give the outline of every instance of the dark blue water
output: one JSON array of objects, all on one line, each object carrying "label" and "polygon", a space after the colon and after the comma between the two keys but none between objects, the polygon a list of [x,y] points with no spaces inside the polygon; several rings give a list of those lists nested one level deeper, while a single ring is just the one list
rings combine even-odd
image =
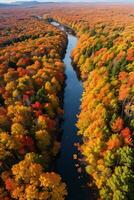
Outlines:
[{"label": "dark blue water", "polygon": [[[56,162],[56,172],[58,172],[66,183],[68,188],[68,195],[67,200],[89,200],[88,190],[85,187],[85,180],[83,174],[79,174],[75,165],[76,163],[73,158],[73,154],[77,154],[78,152],[77,148],[75,146],[74,148],[74,143],[81,142],[81,138],[77,136],[77,129],[75,125],[77,121],[77,115],[79,112],[80,105],[80,101],[82,94],[82,84],[80,80],[78,78],[75,70],[73,69],[71,58],[70,59],[71,51],[76,47],[77,41],[77,37],[76,37],[72,35],[68,34],[68,46],[66,52],[66,54],[64,60],[66,67],[65,73],[67,77],[66,82],[66,86],[64,92],[64,121],[62,124],[63,134],[61,144],[61,150],[60,155]],[[62,30],[64,30],[64,27],[55,22],[52,22],[53,25],[58,26]]]}]

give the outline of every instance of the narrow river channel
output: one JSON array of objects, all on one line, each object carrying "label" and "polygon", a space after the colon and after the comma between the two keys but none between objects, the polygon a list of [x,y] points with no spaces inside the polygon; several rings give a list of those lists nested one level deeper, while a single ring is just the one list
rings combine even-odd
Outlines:
[{"label": "narrow river channel", "polygon": [[[85,186],[84,187],[86,180],[85,182],[84,176],[79,174],[75,165],[76,164],[73,158],[73,154],[77,154],[79,152],[78,151],[76,147],[74,147],[74,143],[80,142],[81,141],[80,137],[77,136],[77,129],[75,123],[76,125],[77,119],[77,114],[79,113],[81,94],[82,96],[82,84],[80,80],[78,78],[76,72],[73,68],[72,64],[71,63],[72,61],[70,57],[72,49],[76,47],[77,41],[77,37],[74,36],[68,33],[67,32],[68,38],[68,44],[64,60],[66,67],[65,73],[67,78],[66,80],[66,84],[64,92],[64,120],[62,124],[63,136],[62,135],[61,146],[61,151],[59,156],[56,162],[56,172],[58,172],[66,183],[68,188],[68,195],[67,200],[89,200],[89,197],[88,192]],[[52,22],[51,24],[58,27],[62,30],[64,30],[63,26],[56,22]]]}]

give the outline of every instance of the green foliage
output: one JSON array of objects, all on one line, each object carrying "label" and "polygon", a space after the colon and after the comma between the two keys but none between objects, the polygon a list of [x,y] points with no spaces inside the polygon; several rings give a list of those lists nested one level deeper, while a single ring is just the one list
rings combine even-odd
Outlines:
[{"label": "green foliage", "polygon": [[134,156],[134,149],[133,148],[128,146],[124,146],[124,147],[118,149],[117,151],[118,161],[121,166],[123,166],[123,165],[131,168],[132,166],[133,168],[134,162],[133,158]]},{"label": "green foliage", "polygon": [[134,186],[133,188],[134,182],[134,174],[132,170],[126,166],[117,166],[119,167],[115,167],[114,173],[112,175],[107,181],[107,186],[110,187],[110,191],[111,190],[113,194],[113,198],[114,200],[127,199],[128,194],[129,196],[129,198],[132,199],[134,195]]},{"label": "green foliage", "polygon": [[117,158],[116,154],[111,151],[108,151],[105,156],[104,159],[106,166],[110,167],[115,166],[116,162],[117,162]]}]

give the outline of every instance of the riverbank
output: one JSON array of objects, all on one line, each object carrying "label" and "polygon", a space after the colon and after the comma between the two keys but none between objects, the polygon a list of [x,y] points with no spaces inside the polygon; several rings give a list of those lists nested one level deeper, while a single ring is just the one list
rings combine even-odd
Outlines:
[{"label": "riverbank", "polygon": [[[133,174],[133,146],[134,142],[133,133],[134,129],[133,110],[133,96],[134,74],[133,61],[134,63],[133,34],[133,26],[134,22],[129,15],[130,10],[122,7],[123,11],[111,6],[108,11],[102,6],[100,9],[96,6],[91,8],[63,8],[60,13],[59,10],[61,9],[53,10],[52,16],[63,23],[68,24],[78,32],[79,37],[79,41],[72,54],[74,62],[80,70],[81,76],[84,80],[83,85],[84,91],[82,96],[81,111],[78,117],[77,127],[79,128],[78,134],[82,135],[83,141],[81,149],[86,166],[85,168],[87,172],[92,178],[96,186],[101,199],[133,199],[134,192],[133,185],[134,178]],[[69,9],[71,14],[72,15],[68,15]]]},{"label": "riverbank", "polygon": [[51,24],[59,28],[67,33],[68,37],[68,44],[65,56],[63,60],[66,66],[65,73],[66,76],[64,92],[64,101],[63,105],[64,115],[64,120],[61,124],[61,127],[63,131],[61,141],[61,150],[59,155],[56,161],[56,172],[60,174],[65,182],[66,182],[68,189],[68,195],[67,199],[69,200],[73,200],[75,199],[80,200],[84,199],[85,200],[89,200],[89,192],[86,185],[87,179],[86,175],[82,169],[81,166],[80,162],[76,159],[75,161],[74,159],[74,155],[78,155],[79,153],[78,149],[77,148],[74,144],[79,143],[81,143],[81,139],[77,134],[76,121],[77,123],[77,116],[79,113],[80,101],[83,90],[82,87],[82,83],[79,79],[77,74],[72,65],[71,53],[74,47],[76,46],[77,42],[77,37],[71,34],[69,29],[55,21],[54,20]]}]

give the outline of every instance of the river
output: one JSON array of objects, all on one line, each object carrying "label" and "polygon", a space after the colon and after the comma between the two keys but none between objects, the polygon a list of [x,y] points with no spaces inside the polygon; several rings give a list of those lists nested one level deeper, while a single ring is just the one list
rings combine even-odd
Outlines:
[{"label": "river", "polygon": [[[58,172],[66,183],[68,188],[68,195],[67,200],[89,200],[89,197],[88,190],[85,186],[86,184],[85,175],[81,173],[81,174],[77,172],[77,169],[75,165],[79,163],[73,159],[73,154],[78,154],[78,150],[77,149],[74,145],[74,143],[81,142],[81,138],[77,135],[77,129],[75,123],[76,125],[77,119],[77,115],[79,112],[80,105],[80,101],[82,94],[83,89],[82,88],[82,82],[78,79],[77,74],[72,65],[72,61],[70,55],[71,55],[71,51],[76,47],[77,41],[77,37],[67,33],[68,37],[68,44],[64,60],[63,60],[66,66],[65,73],[67,78],[66,79],[64,93],[64,120],[62,123],[61,127],[63,131],[63,133],[61,143],[61,151],[59,156],[56,162],[56,172]],[[63,26],[56,22],[51,22],[51,24],[60,28],[60,29],[65,31],[64,26]]]}]

